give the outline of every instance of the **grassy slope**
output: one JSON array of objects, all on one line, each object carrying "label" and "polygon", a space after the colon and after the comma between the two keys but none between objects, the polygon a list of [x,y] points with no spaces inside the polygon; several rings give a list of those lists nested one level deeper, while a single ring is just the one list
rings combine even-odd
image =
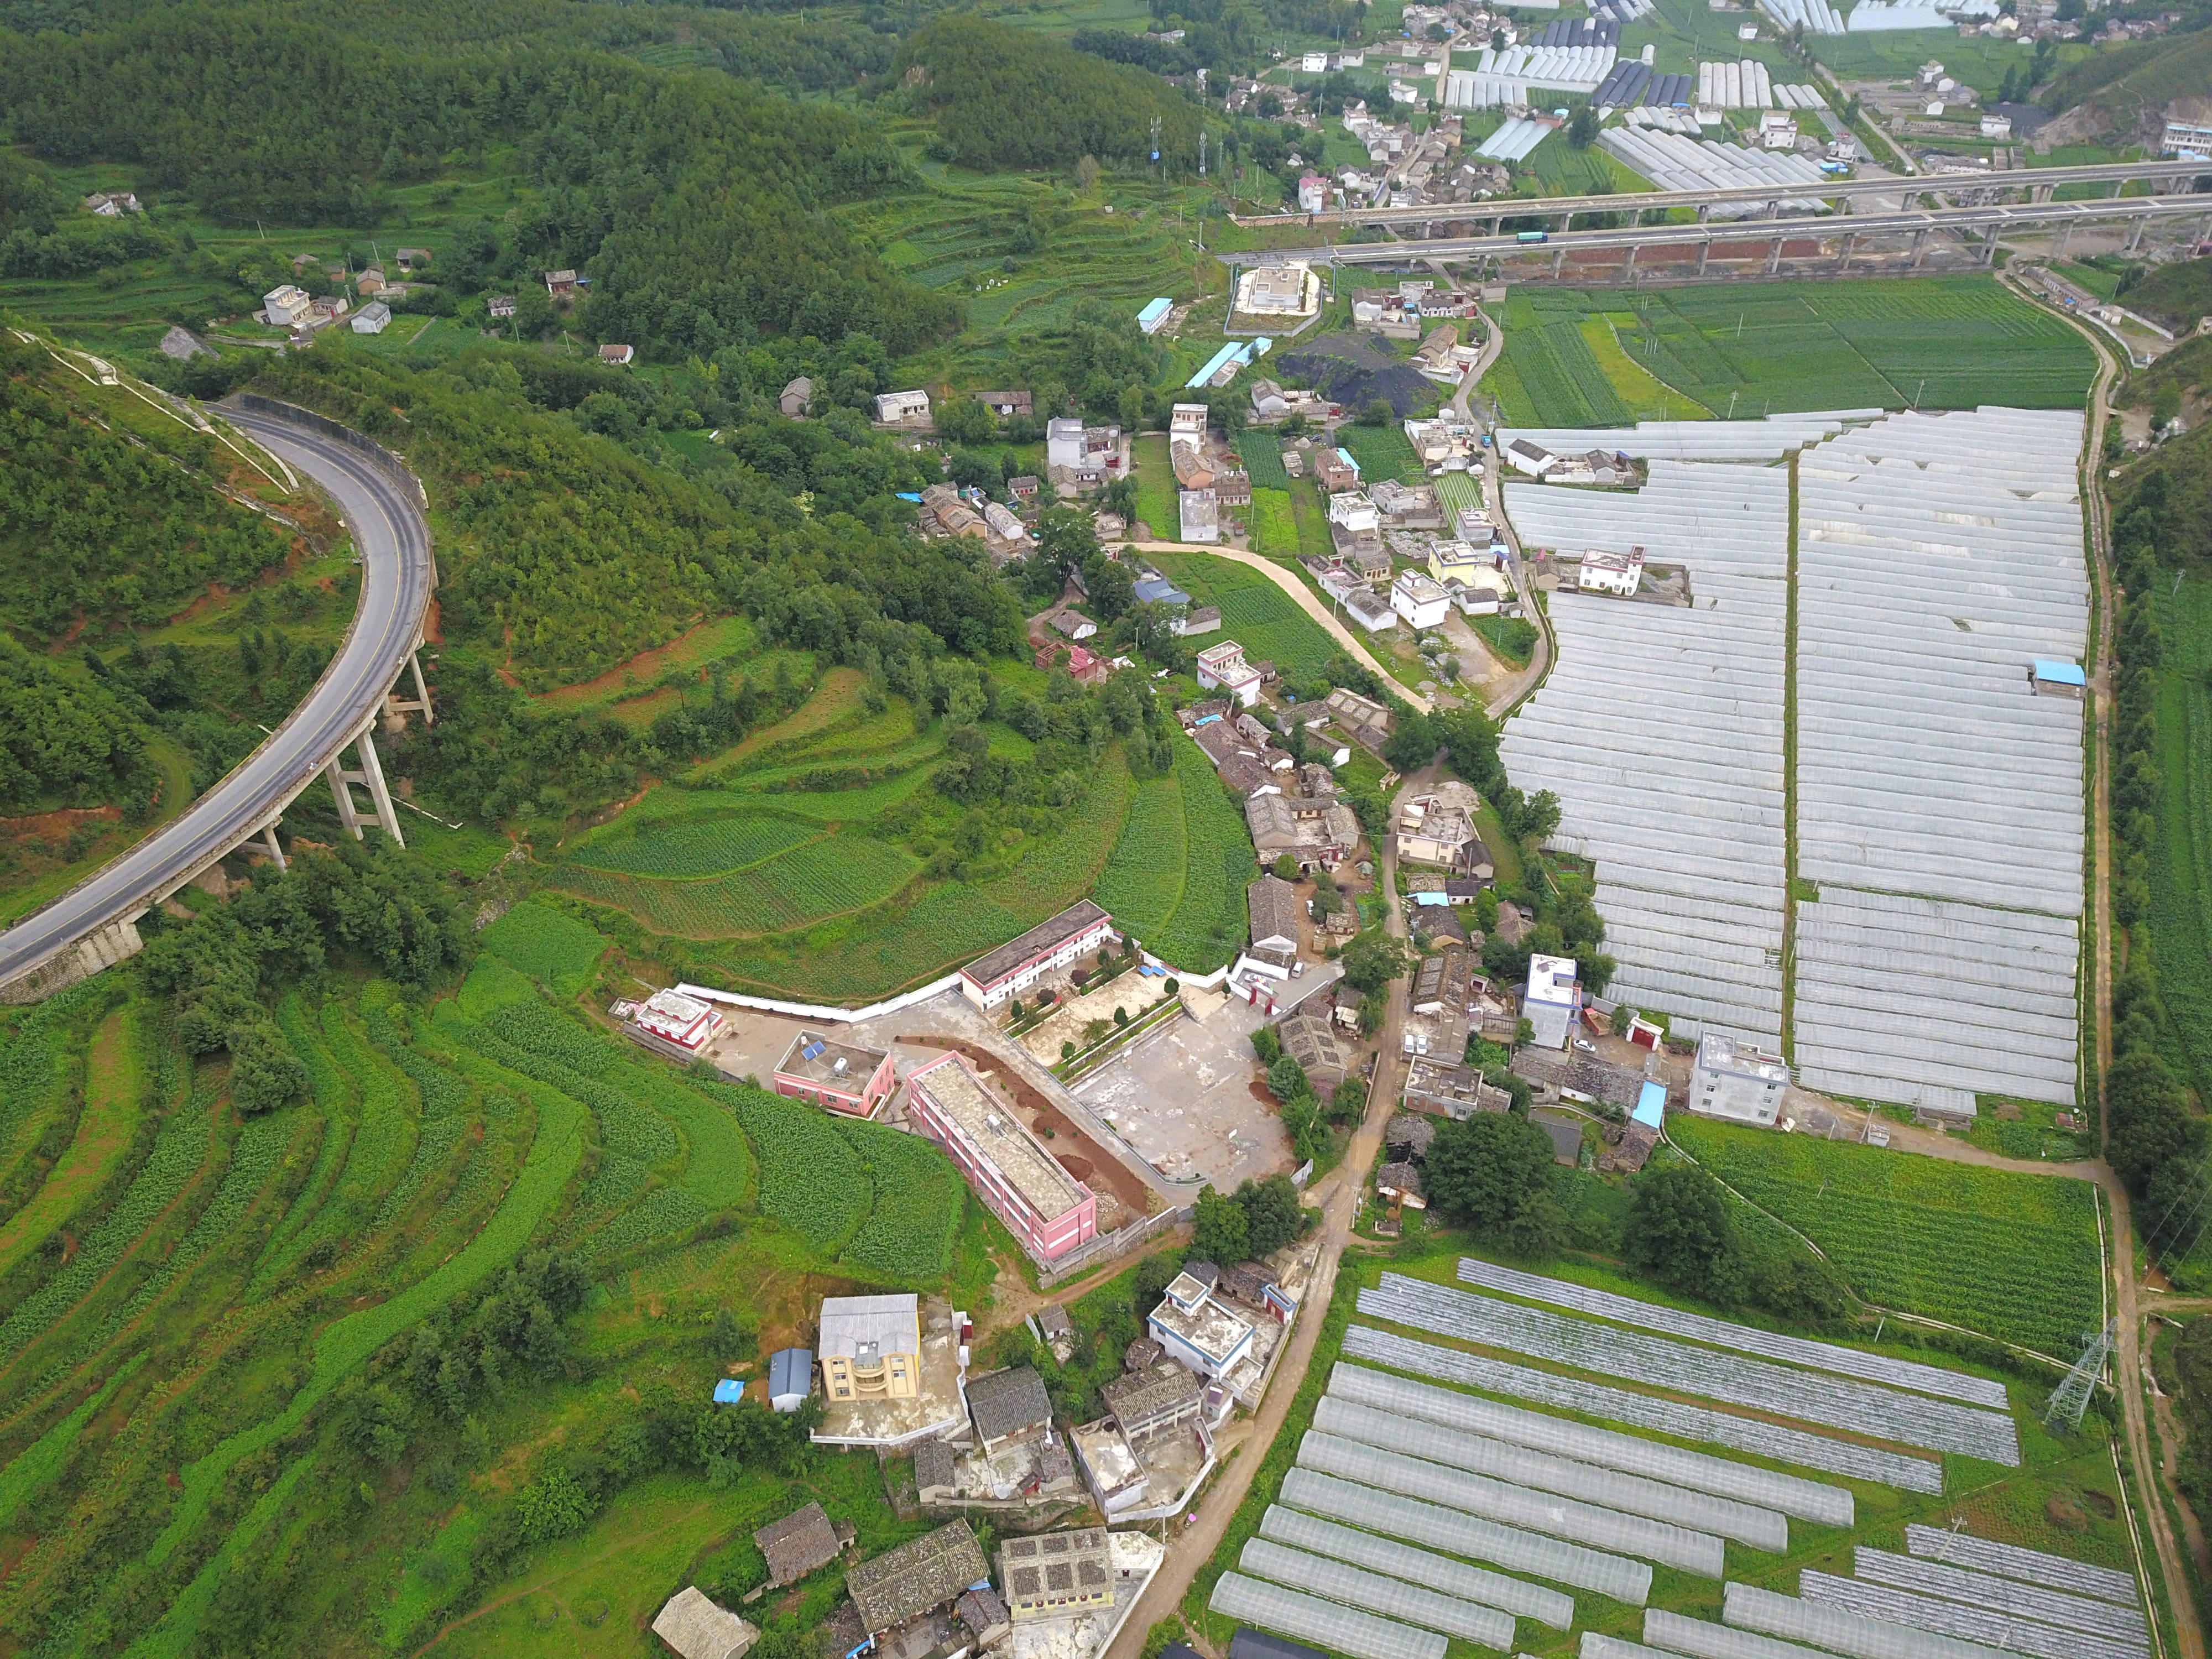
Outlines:
[{"label": "grassy slope", "polygon": [[140,1118],[146,1077],[140,1047],[144,1040],[137,1004],[115,1009],[97,1029],[88,1053],[84,1100],[73,1140],[45,1176],[34,1197],[0,1227],[0,1273],[2,1276],[70,1218],[80,1204],[103,1185],[129,1147]]},{"label": "grassy slope", "polygon": [[2158,609],[2166,650],[2159,675],[2155,722],[2156,763],[2164,781],[2154,854],[2149,926],[2150,949],[2166,1012],[2167,1058],[2203,1094],[2212,1086],[2212,696],[2203,677],[2212,664],[2212,583],[2193,576],[2160,599]]}]

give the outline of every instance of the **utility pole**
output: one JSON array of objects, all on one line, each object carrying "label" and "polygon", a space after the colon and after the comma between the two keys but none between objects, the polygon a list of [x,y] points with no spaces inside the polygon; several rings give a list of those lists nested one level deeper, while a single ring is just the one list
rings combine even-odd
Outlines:
[{"label": "utility pole", "polygon": [[1205,129],[1201,127],[1199,149],[1199,175],[1201,181],[1206,178],[1207,167],[1206,139],[1207,136]]},{"label": "utility pole", "polygon": [[[1158,167],[1161,161],[1161,144],[1162,118],[1157,114],[1151,118],[1149,126],[1150,145],[1150,159]],[[1164,183],[1164,167],[1160,173]]]}]

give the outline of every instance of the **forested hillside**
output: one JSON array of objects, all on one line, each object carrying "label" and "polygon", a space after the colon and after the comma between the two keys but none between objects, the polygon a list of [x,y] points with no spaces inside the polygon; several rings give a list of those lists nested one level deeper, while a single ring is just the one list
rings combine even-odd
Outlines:
[{"label": "forested hillside", "polygon": [[381,188],[434,175],[447,158],[517,143],[527,178],[547,194],[547,210],[514,232],[533,262],[582,269],[595,278],[589,319],[600,335],[676,350],[708,350],[756,331],[796,331],[831,341],[862,331],[902,352],[947,332],[958,320],[953,304],[896,277],[815,210],[896,182],[902,164],[849,115],[822,104],[799,104],[736,78],[658,71],[629,58],[559,43],[558,12],[520,0],[504,7],[450,9],[412,2],[340,16],[310,8],[181,5],[148,13],[106,33],[0,39],[0,104],[16,139],[58,161],[100,156],[144,163],[159,187],[188,193],[204,213],[234,223],[374,223]]},{"label": "forested hillside", "polygon": [[895,76],[920,83],[902,95],[935,116],[940,143],[953,158],[969,167],[1022,168],[1073,164],[1086,154],[1103,162],[1143,163],[1150,149],[1150,122],[1160,118],[1162,153],[1181,157],[1195,152],[1201,109],[1146,70],[1102,60],[1033,33],[968,15],[944,15],[906,40],[892,65]]}]

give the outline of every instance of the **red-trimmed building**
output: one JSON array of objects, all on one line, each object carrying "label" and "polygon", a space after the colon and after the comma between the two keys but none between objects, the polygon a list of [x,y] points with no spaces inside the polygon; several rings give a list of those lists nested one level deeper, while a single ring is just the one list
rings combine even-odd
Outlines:
[{"label": "red-trimmed building", "polygon": [[836,1112],[872,1119],[895,1087],[893,1057],[889,1051],[876,1051],[839,1042],[818,1032],[804,1030],[791,1043],[772,1075],[775,1092],[789,1097],[809,1101]]},{"label": "red-trimmed building", "polygon": [[1048,974],[1106,943],[1112,936],[1111,917],[1096,904],[1085,899],[969,964],[962,972],[961,989],[970,1002],[987,1010],[1020,993]]},{"label": "red-trimmed building", "polygon": [[988,1086],[962,1054],[950,1052],[909,1075],[906,1109],[911,1120],[959,1164],[972,1188],[1038,1261],[1048,1264],[1097,1235],[1097,1197],[1056,1160],[1003,1098]]}]

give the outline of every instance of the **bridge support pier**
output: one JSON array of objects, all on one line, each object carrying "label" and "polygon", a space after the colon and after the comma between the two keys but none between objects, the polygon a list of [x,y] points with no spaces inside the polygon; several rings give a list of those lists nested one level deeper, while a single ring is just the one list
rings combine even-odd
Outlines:
[{"label": "bridge support pier", "polygon": [[273,818],[262,829],[264,843],[271,859],[280,872],[285,871],[289,866],[277,837],[277,820]]},{"label": "bridge support pier", "polygon": [[2060,236],[2052,257],[2056,259],[2063,259],[2070,243],[2071,237],[2079,223],[2079,219],[2068,219],[2062,228]]},{"label": "bridge support pier", "polygon": [[1632,243],[1628,247],[1622,269],[1622,275],[1624,281],[1632,285],[1636,276],[1639,245]]},{"label": "bridge support pier", "polygon": [[1839,272],[1847,273],[1854,253],[1857,233],[1854,231],[1845,234],[1841,246],[1838,269]]},{"label": "bridge support pier", "polygon": [[2047,185],[2033,186],[2030,200],[2038,204],[2048,203],[2052,198],[2052,187]]},{"label": "bridge support pier", "polygon": [[364,726],[353,740],[362,765],[359,771],[346,771],[342,763],[343,747],[325,769],[342,826],[359,841],[371,816],[362,814],[351,793],[352,785],[367,786],[372,798],[374,819],[396,844],[405,845],[371,735],[371,726]]},{"label": "bridge support pier", "polygon": [[2141,243],[2149,217],[2146,215],[2136,217],[2124,251],[2129,253],[2136,252]]},{"label": "bridge support pier", "polygon": [[1561,275],[1566,250],[1563,246],[1555,249],[1552,276],[1556,279]]},{"label": "bridge support pier", "polygon": [[1772,239],[1765,267],[1766,274],[1772,275],[1778,273],[1785,239],[1778,234]]},{"label": "bridge support pier", "polygon": [[1708,222],[1711,207],[1711,203],[1701,203],[1697,205],[1695,222],[1701,224]]},{"label": "bridge support pier", "polygon": [[1993,228],[1984,238],[1980,263],[1984,268],[1993,268],[1995,257],[2000,240]]},{"label": "bridge support pier", "polygon": [[1700,277],[1705,274],[1712,246],[1712,241],[1709,239],[1700,244],[1698,258],[1697,273]]},{"label": "bridge support pier", "polygon": [[1491,222],[1489,234],[1492,238],[1495,239],[1502,234],[1502,215],[1494,215]]},{"label": "bridge support pier", "polygon": [[397,684],[386,694],[386,705],[388,714],[403,716],[408,713],[421,712],[426,726],[434,724],[434,715],[420,663],[420,642],[414,651],[409,654],[408,665],[416,694],[414,700],[404,700],[399,694]]},{"label": "bridge support pier", "polygon": [[1914,232],[1911,246],[1911,267],[1916,269],[1919,268],[1922,263],[1929,233],[1925,228]]}]

